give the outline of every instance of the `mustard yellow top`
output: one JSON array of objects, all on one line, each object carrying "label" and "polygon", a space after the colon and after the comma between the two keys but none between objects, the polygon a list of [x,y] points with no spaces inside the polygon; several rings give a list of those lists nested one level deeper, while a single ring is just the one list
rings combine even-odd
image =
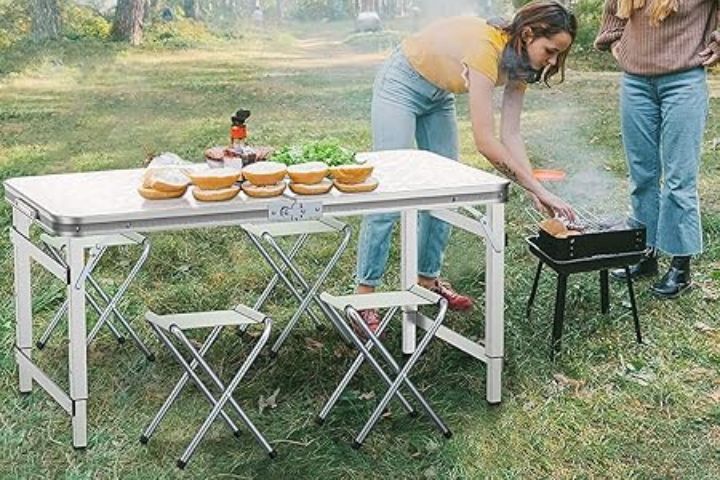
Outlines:
[{"label": "mustard yellow top", "polygon": [[427,80],[438,87],[454,93],[464,93],[468,91],[465,66],[485,75],[498,86],[505,82],[505,76],[500,74],[500,62],[503,50],[509,39],[505,32],[488,24],[484,19],[477,17],[451,17],[434,22],[422,30],[406,38],[402,43],[402,49],[410,64]]}]

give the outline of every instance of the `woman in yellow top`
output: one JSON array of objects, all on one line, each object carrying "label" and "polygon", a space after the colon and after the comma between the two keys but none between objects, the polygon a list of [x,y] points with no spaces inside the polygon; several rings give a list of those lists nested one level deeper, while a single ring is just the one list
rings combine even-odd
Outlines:
[{"label": "woman in yellow top", "polygon": [[[540,209],[571,219],[575,216],[570,206],[547,190],[534,178],[520,132],[520,113],[527,83],[545,82],[559,72],[563,79],[565,57],[576,35],[577,23],[573,14],[558,2],[543,0],[530,3],[518,10],[511,23],[505,25],[475,17],[457,17],[440,20],[405,40],[382,67],[375,80],[372,102],[373,149],[382,150],[412,148],[415,143],[419,149],[428,150],[454,160],[458,160],[458,139],[454,94],[469,93],[472,125],[476,147],[498,170],[528,191]],[[418,228],[418,283],[447,297],[450,309],[465,310],[472,308],[472,300],[453,291],[448,284],[437,281],[450,231],[450,225],[421,213]],[[392,229],[399,216],[395,214],[368,215],[363,219],[358,250],[357,279],[359,293],[371,293],[380,282],[387,260]],[[493,89],[505,85],[503,102],[500,140],[495,137],[493,129]],[[375,310],[360,312],[372,330],[377,328],[380,318]]]}]

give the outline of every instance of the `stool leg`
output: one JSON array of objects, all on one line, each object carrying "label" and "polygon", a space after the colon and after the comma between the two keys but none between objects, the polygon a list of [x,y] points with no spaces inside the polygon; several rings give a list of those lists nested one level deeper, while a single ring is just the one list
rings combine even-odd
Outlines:
[{"label": "stool leg", "polygon": [[[304,311],[305,311],[316,296],[319,289],[346,249],[350,239],[351,229],[347,226],[343,228],[344,234],[343,239],[331,258],[314,283],[307,291],[305,298],[303,298],[299,307],[271,348],[271,353],[277,353]],[[269,236],[266,239],[278,253],[284,262],[288,259],[282,252],[273,238]],[[293,263],[288,262],[286,266],[301,280],[303,284],[307,284]]]},{"label": "stool leg", "polygon": [[[267,251],[263,246],[261,241],[254,235],[246,231],[248,237],[264,259],[271,267],[275,272],[275,276],[279,277],[297,300],[301,302],[303,298],[301,294],[288,277],[285,272],[285,268],[279,265]],[[307,235],[302,235],[300,239],[295,243],[291,250],[289,258],[292,259],[308,237]],[[260,308],[267,298],[262,298],[264,294],[267,297],[273,289],[269,289],[269,283],[265,290],[258,300],[262,299],[262,303],[258,302]],[[322,323],[312,310],[307,311],[316,323]]]},{"label": "stool leg", "polygon": [[[134,265],[129,273],[111,299],[109,300],[108,305],[98,321],[95,331],[101,327],[106,321],[110,314],[116,310],[117,303],[120,301],[125,294],[131,283],[137,275],[147,259],[150,251],[150,243],[145,240],[143,250],[140,257]],[[146,348],[142,348],[147,357],[149,354]],[[90,335],[88,338],[92,338]],[[103,291],[103,296],[105,295]]]},{"label": "stool leg", "polygon": [[[124,343],[126,338],[122,335],[108,318],[105,323],[111,331],[118,341],[118,343]],[[86,291],[86,297],[88,301],[100,318],[103,313],[103,309],[99,305],[95,299]],[[94,339],[102,325],[98,320],[88,335],[87,340],[87,344],[90,345]]]},{"label": "stool leg", "polygon": [[600,278],[601,300],[601,313],[606,315],[609,311],[609,283],[608,270],[604,269],[600,271]]},{"label": "stool leg", "polygon": [[[193,453],[211,425],[218,415],[222,413],[224,407],[231,397],[232,393],[250,368],[269,337],[270,331],[271,321],[266,318],[266,327],[261,337],[255,345],[248,357],[221,395],[208,416],[178,461],[178,465],[182,466],[186,465]],[[262,434],[246,416],[243,420],[257,440],[270,456],[274,457],[274,451]],[[207,365],[202,358],[195,356],[204,370]],[[188,370],[188,365],[184,365],[189,373],[195,374],[192,370]],[[184,336],[180,330],[180,336]]]},{"label": "stool leg", "polygon": [[563,329],[565,302],[567,286],[567,274],[558,273],[557,289],[554,316],[554,320],[552,336],[551,360],[553,360],[556,354],[560,352],[562,331]]},{"label": "stool leg", "polygon": [[[190,379],[190,375],[186,371],[175,385],[172,391],[168,396],[156,415],[146,428],[140,438],[141,443],[146,443],[153,434],[168,411],[179,395],[182,390]],[[211,332],[203,343],[199,353],[201,356],[205,356],[217,339],[222,330],[222,327],[214,327]],[[198,363],[194,360],[189,364],[193,371],[197,368]],[[152,329],[157,333],[157,329],[151,324]],[[158,334],[161,339],[163,338]]]},{"label": "stool leg", "polygon": [[627,285],[630,298],[631,306],[633,317],[636,336],[637,343],[643,343],[642,340],[641,330],[634,291],[632,278],[630,274],[630,268],[626,266],[625,269]]},{"label": "stool leg", "polygon": [[[435,335],[441,325],[444,318],[447,307],[447,302],[443,300],[437,317],[433,324],[420,341],[415,351],[402,368],[371,416],[355,439],[354,446],[359,447],[364,441],[371,430],[376,424],[393,395],[396,393],[402,383],[409,385],[408,374]],[[441,431],[447,438],[452,434],[444,423],[427,404],[422,396],[419,397],[423,400],[423,406]],[[382,346],[377,340],[376,343],[379,350]]]},{"label": "stool leg", "polygon": [[538,265],[536,271],[531,291],[526,308],[526,317],[529,318],[531,313],[532,308],[536,295],[540,277],[543,266],[543,262],[538,260]]},{"label": "stool leg", "polygon": [[[371,354],[359,338],[346,323],[343,322],[337,327],[346,329],[346,333],[352,341],[355,346],[368,361],[372,367],[388,386],[392,385],[392,381],[377,361]],[[410,414],[414,413],[414,409],[399,391],[396,396]]]},{"label": "stool leg", "polygon": [[43,349],[46,345],[50,337],[57,327],[60,321],[67,311],[69,301],[66,299],[58,310],[38,341],[37,341],[36,345],[39,349]]},{"label": "stool leg", "polygon": [[[99,285],[92,275],[88,275],[88,281],[104,300],[115,316],[120,322],[126,330],[138,348],[141,350],[148,360],[153,361],[155,356],[152,353],[140,338],[124,316],[118,309],[116,304],[114,304],[110,307],[110,298]],[[114,330],[114,328],[108,317],[106,322],[111,329]],[[98,322],[95,327],[99,328],[100,326]],[[89,337],[89,341],[93,338]]]},{"label": "stool leg", "polygon": [[[188,363],[177,349],[167,337],[167,336],[160,331],[160,329],[153,324],[150,324],[161,340],[171,352],[181,366],[189,373],[199,390],[204,394],[206,398],[213,406],[217,405],[217,402],[211,391],[206,387],[192,367]],[[220,414],[225,421],[236,436],[238,435],[239,429],[225,412],[221,410]],[[143,435],[141,438],[141,442],[145,443],[149,437]]]},{"label": "stool leg", "polygon": [[[347,313],[352,316],[355,321],[368,337],[377,347],[384,359],[391,367],[395,373],[399,376],[402,370],[398,364],[376,335],[371,332],[369,328],[355,310],[351,310]],[[403,380],[409,391],[442,432],[447,436],[449,431],[443,422],[430,406],[406,374]],[[428,331],[431,335],[425,344],[422,340],[417,348],[422,352],[427,346],[434,336],[443,320],[447,309],[446,302],[441,307],[437,319]]]},{"label": "stool leg", "polygon": [[[316,419],[318,423],[322,423],[326,418],[360,367],[365,359],[364,355],[360,352],[356,357],[353,363],[346,373],[341,381],[328,399],[318,415]],[[398,307],[394,307],[387,312],[380,324],[377,331],[378,336],[382,334],[389,322],[398,310]],[[365,344],[365,348],[370,351],[373,345],[372,341],[368,340]]]}]

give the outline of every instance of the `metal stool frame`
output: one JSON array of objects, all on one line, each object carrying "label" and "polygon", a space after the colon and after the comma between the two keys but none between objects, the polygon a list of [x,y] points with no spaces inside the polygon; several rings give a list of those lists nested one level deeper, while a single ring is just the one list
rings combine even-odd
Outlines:
[{"label": "metal stool frame", "polygon": [[[149,361],[154,361],[154,355],[144,343],[118,308],[118,305],[149,256],[151,245],[147,238],[135,233],[128,234],[103,237],[99,237],[96,245],[89,249],[89,259],[80,277],[80,281],[87,280],[104,303],[104,307],[100,306],[97,300],[86,290],[85,297],[98,315],[98,319],[88,335],[86,340],[88,345],[95,339],[100,329],[106,325],[121,344],[126,340],[111,320],[111,315],[115,316],[137,346],[143,353]],[[97,280],[93,277],[92,273],[109,247],[124,245],[142,245],[143,249],[139,257],[118,289],[112,297],[105,292]],[[67,312],[69,301],[67,298],[57,311],[36,344],[39,349],[43,349]],[[65,242],[61,237],[53,237],[43,233],[40,238],[49,252],[61,265],[66,265],[63,253]]]},{"label": "metal stool frame", "polygon": [[[148,311],[145,317],[161,341],[165,345],[185,371],[156,415],[144,431],[140,438],[142,445],[147,443],[190,378],[212,406],[211,411],[176,463],[179,468],[184,469],[215,419],[220,416],[228,426],[236,437],[240,437],[240,431],[224,409],[228,403],[250,431],[255,439],[271,458],[276,458],[276,452],[238,404],[232,395],[253,364],[270,337],[272,322],[271,318],[243,305],[238,305],[232,311],[202,312],[161,316]],[[226,386],[204,358],[217,339],[224,326],[263,325],[262,333],[249,354],[230,382]],[[185,334],[186,329],[213,328],[198,352]],[[196,370],[198,366],[212,381],[219,394],[217,398],[212,391],[200,378]],[[186,359],[164,331],[173,334],[190,354],[191,360]]]},{"label": "metal stool frame", "polygon": [[[447,310],[447,300],[417,285],[413,285],[406,291],[419,297],[413,302],[415,306],[434,304],[439,307],[439,311],[414,351],[402,367],[382,343],[379,338],[395,314],[401,307],[408,306],[409,301],[404,301],[400,304],[388,304],[387,299],[395,294],[402,294],[407,292],[388,292],[377,294],[354,295],[340,298],[323,293],[320,299],[338,309],[343,301],[349,301],[343,308],[347,319],[355,323],[368,341],[364,344],[357,334],[343,322],[342,326],[359,353],[339,384],[326,402],[316,420],[319,424],[323,423],[349,383],[366,359],[388,386],[388,389],[354,440],[352,446],[357,449],[361,447],[370,432],[375,426],[392,398],[397,397],[412,417],[417,413],[402,396],[398,390],[404,385],[437,427],[446,438],[450,438],[452,433],[444,422],[432,408],[408,377],[409,373],[428,346],[443,323]],[[365,323],[358,312],[358,304],[353,301],[362,297],[362,308],[389,308],[381,322],[377,332],[373,333]],[[373,346],[377,349],[394,374],[394,379],[382,368],[377,360],[370,352]],[[372,297],[379,298],[378,302],[374,305]]]},{"label": "metal stool frame", "polygon": [[[343,320],[323,302],[319,300],[319,290],[349,245],[351,234],[350,226],[331,218],[325,218],[320,220],[300,222],[293,222],[292,228],[285,232],[277,228],[277,224],[251,225],[241,225],[248,237],[275,273],[258,299],[255,307],[260,310],[281,279],[300,305],[270,349],[270,356],[275,357],[303,313],[307,312],[320,328],[323,324],[310,307],[311,302],[315,303],[332,325],[338,326]],[[331,232],[342,233],[342,240],[330,259],[312,284],[305,279],[293,260],[312,233],[329,233]],[[277,236],[299,235],[289,252],[285,253],[277,242]],[[279,257],[282,263],[278,263],[264,246],[261,240],[265,241]],[[299,287],[287,276],[286,271],[290,271]],[[277,232],[274,236],[269,230],[274,225]],[[348,337],[342,336],[349,341]]]}]

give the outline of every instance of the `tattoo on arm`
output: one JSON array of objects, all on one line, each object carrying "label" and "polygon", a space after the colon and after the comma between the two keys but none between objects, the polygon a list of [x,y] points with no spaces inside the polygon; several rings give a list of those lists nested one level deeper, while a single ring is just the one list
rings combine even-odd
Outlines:
[{"label": "tattoo on arm", "polygon": [[511,181],[516,182],[518,181],[517,176],[514,171],[510,169],[507,165],[503,163],[495,164],[495,168],[502,174]]}]

